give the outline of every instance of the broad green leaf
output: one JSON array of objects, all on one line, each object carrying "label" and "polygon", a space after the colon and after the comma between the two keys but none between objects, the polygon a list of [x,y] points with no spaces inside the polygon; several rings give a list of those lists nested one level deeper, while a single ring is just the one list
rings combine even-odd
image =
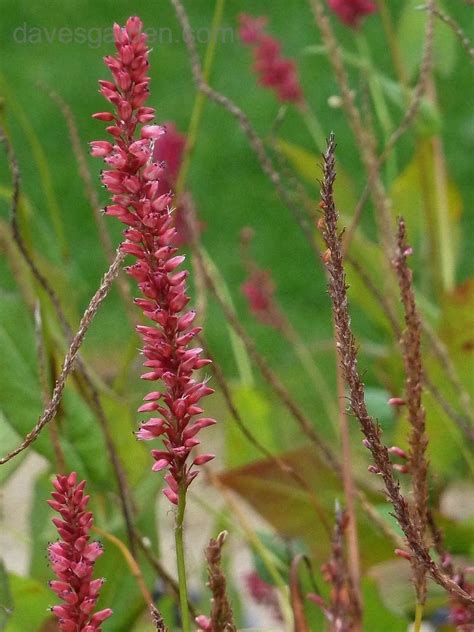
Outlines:
[{"label": "broad green leaf", "polygon": [[104,396],[101,400],[108,420],[116,451],[124,467],[129,482],[132,487],[142,478],[145,472],[149,477],[153,475],[147,471],[151,468],[151,459],[148,446],[142,442],[137,441],[133,433],[137,429],[138,423],[138,414],[134,413],[126,403]]},{"label": "broad green leaf", "polygon": [[[235,405],[243,421],[258,441],[271,451],[275,449],[274,425],[271,416],[271,409],[263,394],[252,387],[243,386],[233,389],[233,397]],[[226,450],[227,454],[226,463],[229,468],[239,467],[259,458],[261,454],[258,449],[253,446],[243,434],[234,420],[230,419],[226,426]]]},{"label": "broad green leaf", "polygon": [[9,588],[11,593],[13,605],[13,612],[5,629],[6,632],[35,632],[50,616],[48,609],[54,602],[54,594],[48,589],[47,585],[28,578],[24,578],[13,574],[9,574]]},{"label": "broad green leaf", "polygon": [[[421,273],[425,278],[425,283],[432,282],[432,278],[435,273],[433,269],[433,261],[439,261],[438,245],[436,205],[435,193],[436,189],[436,172],[432,144],[427,140],[419,142],[413,157],[393,183],[390,192],[394,217],[403,216],[406,220],[410,242],[414,249],[414,260],[417,266],[421,266]],[[455,183],[448,175],[447,190],[448,208],[442,210],[447,213],[450,231],[451,257],[456,261],[460,236],[460,218],[462,214],[463,207],[461,195]],[[431,279],[426,278],[429,271]]]},{"label": "broad green leaf", "polygon": [[[428,17],[428,12],[418,10],[420,3],[416,0],[406,0],[400,19],[398,27],[398,43],[404,69],[409,77],[413,78],[419,67],[421,61],[426,21]],[[439,21],[435,19],[434,56],[434,68],[444,76],[449,76],[456,62],[458,43],[452,31]],[[441,9],[442,5],[438,3]]]}]

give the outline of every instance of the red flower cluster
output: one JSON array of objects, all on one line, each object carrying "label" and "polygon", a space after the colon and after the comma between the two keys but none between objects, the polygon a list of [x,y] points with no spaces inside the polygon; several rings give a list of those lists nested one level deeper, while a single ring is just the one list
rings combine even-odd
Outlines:
[{"label": "red flower cluster", "polygon": [[303,94],[300,84],[295,61],[281,57],[281,45],[276,39],[264,33],[264,28],[267,22],[267,17],[259,17],[255,18],[246,14],[240,14],[239,18],[240,24],[239,34],[243,43],[254,47],[254,57],[255,61],[253,69],[259,76],[260,84],[275,91],[279,100],[284,102],[303,103]]},{"label": "red flower cluster", "polygon": [[[102,112],[93,117],[113,123],[107,129],[114,142],[98,141],[91,143],[93,156],[103,156],[110,169],[102,172],[102,181],[112,195],[112,204],[105,209],[106,214],[115,216],[127,226],[122,251],[134,256],[138,260],[126,270],[138,283],[142,296],[134,300],[153,325],[136,327],[144,343],[145,366],[149,369],[141,378],[145,380],[162,380],[163,390],[149,392],[138,412],[159,414],[142,423],[136,437],[148,441],[162,436],[165,450],[152,450],[155,471],[169,469],[165,479],[169,485],[163,492],[173,504],[177,504],[180,485],[187,487],[199,472],[192,467],[210,461],[214,456],[210,454],[199,455],[189,464],[190,451],[201,442],[195,437],[202,428],[214,424],[215,420],[208,418],[193,419],[204,411],[199,406],[200,399],[214,391],[205,384],[192,378],[195,371],[211,362],[201,357],[202,349],[188,346],[201,328],[192,327],[195,311],[184,311],[190,299],[186,292],[187,271],[176,271],[186,257],[176,255],[175,239],[177,234],[170,208],[171,194],[163,192],[164,168],[154,150],[165,131],[160,125],[147,125],[154,117],[154,108],[143,107],[149,92],[148,50],[140,19],[133,17],[128,19],[125,27],[114,26],[117,55],[105,57],[105,62],[113,74],[114,82],[101,81],[101,94],[114,105],[116,113]],[[137,139],[135,133],[139,123],[144,123]]]},{"label": "red flower cluster", "polygon": [[342,22],[352,27],[357,27],[363,17],[376,11],[377,9],[376,5],[370,0],[328,0],[329,7],[338,15]]},{"label": "red flower cluster", "polygon": [[65,604],[53,606],[51,610],[59,620],[59,631],[64,632],[95,632],[101,630],[101,623],[112,615],[112,611],[108,608],[92,614],[99,596],[104,579],[92,579],[95,560],[103,553],[101,546],[98,542],[89,543],[89,534],[93,521],[92,513],[85,511],[90,496],[84,495],[85,480],[77,484],[77,474],[74,472],[67,476],[58,475],[53,482],[56,491],[52,493],[53,500],[49,500],[48,504],[62,516],[52,520],[62,540],[49,545],[48,550],[51,567],[58,579],[49,583],[51,588]]}]

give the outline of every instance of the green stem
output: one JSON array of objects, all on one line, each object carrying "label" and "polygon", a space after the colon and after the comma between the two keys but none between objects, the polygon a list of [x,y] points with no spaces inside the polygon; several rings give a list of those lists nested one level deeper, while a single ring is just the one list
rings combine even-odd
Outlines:
[{"label": "green stem", "polygon": [[[191,162],[192,155],[195,147],[199,128],[203,113],[205,104],[207,98],[204,93],[198,91],[194,104],[192,112],[184,150],[184,157],[180,170],[176,186],[176,199],[178,200],[184,189]],[[214,59],[217,41],[217,35],[219,27],[222,22],[225,0],[216,0],[211,28],[209,43],[206,51],[203,68],[203,78],[208,81]]]},{"label": "green stem", "polygon": [[182,482],[179,487],[178,500],[178,507],[176,516],[175,531],[175,539],[177,566],[179,589],[179,596],[181,612],[182,628],[182,632],[191,632],[186,576],[185,557],[184,553],[183,530],[184,518],[186,503],[186,485]]},{"label": "green stem", "polygon": [[298,108],[310,134],[316,146],[320,152],[324,152],[326,147],[326,138],[323,130],[318,120],[309,107],[306,103]]},{"label": "green stem", "polygon": [[417,603],[416,606],[415,615],[414,632],[421,632],[421,628],[423,616],[423,612],[424,608],[423,604]]},{"label": "green stem", "polygon": [[[362,33],[358,33],[355,38],[359,52],[362,58],[366,63],[366,69],[365,74],[376,114],[381,126],[383,132],[385,145],[387,143],[394,128],[393,122],[379,81],[372,62],[370,49],[366,40]],[[389,184],[395,179],[397,172],[396,150],[392,150],[386,161],[386,170],[387,184]]]}]

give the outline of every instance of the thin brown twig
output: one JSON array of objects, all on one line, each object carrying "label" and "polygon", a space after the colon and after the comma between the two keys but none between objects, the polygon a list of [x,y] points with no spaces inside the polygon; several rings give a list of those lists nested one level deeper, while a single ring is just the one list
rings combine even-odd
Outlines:
[{"label": "thin brown twig", "polygon": [[382,442],[380,425],[369,415],[365,400],[365,389],[358,370],[358,356],[356,344],[351,328],[348,307],[347,288],[341,248],[341,238],[337,231],[338,216],[333,197],[333,188],[335,177],[335,136],[331,133],[324,159],[324,178],[322,184],[321,194],[325,220],[323,228],[323,237],[327,246],[329,255],[325,260],[330,278],[329,291],[332,301],[337,334],[337,339],[341,353],[343,370],[350,394],[350,405],[365,437],[365,442],[373,457],[376,470],[383,479],[387,496],[394,510],[394,514],[406,538],[412,553],[437,583],[450,593],[455,594],[466,603],[474,605],[474,599],[439,568],[433,560],[412,519],[407,501],[401,493],[399,484],[395,479],[388,449]]},{"label": "thin brown twig", "polygon": [[474,48],[469,38],[459,24],[449,15],[443,12],[437,6],[428,4],[424,6],[420,6],[419,9],[423,9],[431,12],[450,28],[458,39],[469,56],[471,63],[474,63]]},{"label": "thin brown twig", "polygon": [[147,586],[142,572],[133,554],[127,547],[122,540],[113,534],[103,529],[93,525],[93,530],[116,546],[120,551],[136,582],[146,604],[149,605],[153,603],[153,598]]},{"label": "thin brown twig", "polygon": [[[348,262],[377,301],[380,307],[390,324],[393,332],[397,340],[400,339],[401,331],[397,315],[390,303],[388,302],[384,293],[378,288],[369,275],[362,267],[359,262],[349,255],[346,255],[345,260]],[[470,442],[474,441],[474,429],[467,418],[461,414],[448,402],[439,389],[433,382],[425,370],[424,381],[427,390],[445,413],[459,428]],[[432,350],[436,349],[438,338],[434,332],[429,337]],[[422,326],[426,334],[424,322],[422,318]]]},{"label": "thin brown twig", "polygon": [[114,261],[112,265],[103,277],[100,286],[92,298],[81,320],[78,330],[73,339],[64,359],[61,371],[58,377],[47,407],[44,411],[31,431],[26,435],[21,443],[14,449],[0,459],[0,465],[4,464],[16,456],[30,446],[39,436],[44,427],[54,418],[61,400],[66,381],[69,374],[73,368],[81,345],[95,314],[108,293],[114,279],[118,273],[125,255],[118,250]]},{"label": "thin brown twig", "polygon": [[[397,248],[393,263],[397,275],[405,317],[405,328],[401,338],[402,353],[406,377],[405,386],[405,399],[408,410],[408,418],[410,426],[408,465],[411,477],[413,494],[413,503],[411,510],[413,523],[418,532],[418,540],[425,542],[428,510],[428,463],[426,455],[428,440],[426,429],[425,412],[422,401],[423,379],[423,367],[421,353],[421,326],[412,285],[412,272],[408,265],[407,260],[412,251],[407,242],[405,222],[401,217],[398,221]],[[412,562],[418,604],[424,605],[426,599],[426,573],[424,565],[414,556]]]},{"label": "thin brown twig", "polygon": [[157,632],[168,632],[168,629],[161,614],[157,608],[153,604],[150,607],[150,612],[152,621],[156,628]]},{"label": "thin brown twig", "polygon": [[340,352],[338,348],[336,330],[334,334],[337,369],[337,378],[339,405],[339,418],[342,452],[342,473],[344,492],[347,510],[347,523],[343,533],[347,541],[348,559],[348,571],[350,575],[355,608],[354,607],[353,630],[356,632],[361,629],[362,615],[362,609],[361,576],[359,542],[357,526],[355,502],[355,484],[352,466],[352,453],[348,419],[346,408],[346,399],[344,377],[340,361]]},{"label": "thin brown twig", "polygon": [[[41,307],[39,301],[37,301],[34,310],[36,347],[39,379],[41,388],[43,402],[43,406],[46,407],[48,402],[50,389],[48,377],[48,360],[45,347],[43,324],[41,314]],[[55,457],[55,472],[63,474],[66,470],[64,454],[61,446],[58,428],[58,419],[56,418],[49,426],[50,435]],[[54,381],[55,379],[53,362],[51,363],[51,372]]]}]

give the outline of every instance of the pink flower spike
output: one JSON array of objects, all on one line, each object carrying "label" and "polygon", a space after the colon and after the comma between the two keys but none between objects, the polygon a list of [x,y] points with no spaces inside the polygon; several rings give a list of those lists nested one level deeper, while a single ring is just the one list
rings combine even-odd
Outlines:
[{"label": "pink flower spike", "polygon": [[204,615],[200,615],[195,618],[196,623],[198,624],[200,629],[204,632],[212,632],[212,622],[210,618]]},{"label": "pink flower spike", "polygon": [[163,135],[166,131],[164,127],[157,125],[145,125],[141,130],[141,138],[146,139],[156,139]]},{"label": "pink flower spike", "polygon": [[239,16],[240,27],[239,30],[239,36],[244,44],[256,44],[263,33],[268,22],[268,18],[264,16],[254,18],[248,14],[242,13]]},{"label": "pink flower spike", "polygon": [[267,18],[263,17],[256,18],[242,13],[239,17],[240,25],[239,34],[243,43],[254,47],[254,70],[259,75],[259,84],[273,89],[281,102],[291,102],[302,105],[304,101],[304,97],[300,84],[295,62],[281,56],[281,46],[279,41],[271,37],[264,32],[264,28],[267,22]]},{"label": "pink flower spike", "polygon": [[102,554],[102,547],[96,542],[88,544],[93,521],[91,513],[84,510],[90,497],[84,495],[85,480],[77,484],[77,475],[74,471],[68,476],[58,475],[53,482],[56,491],[53,494],[54,501],[48,503],[62,516],[63,520],[53,519],[53,523],[57,526],[61,540],[49,545],[48,550],[51,568],[59,580],[50,582],[50,587],[64,603],[60,605],[53,606],[51,610],[59,620],[58,629],[62,632],[73,632],[90,629],[96,632],[101,630],[100,624],[113,613],[109,608],[93,614],[103,580],[92,580],[95,560]]},{"label": "pink flower spike", "polygon": [[142,339],[142,353],[147,370],[140,378],[149,381],[161,380],[162,386],[152,390],[138,409],[141,414],[157,411],[158,416],[143,421],[136,434],[137,439],[146,441],[162,438],[164,450],[152,450],[153,471],[167,470],[168,491],[164,491],[172,503],[177,502],[176,491],[182,483],[188,485],[198,473],[193,467],[210,459],[208,454],[193,460],[192,452],[199,439],[192,438],[202,428],[215,422],[203,417],[195,421],[194,416],[204,412],[198,405],[200,400],[214,391],[196,378],[196,371],[210,362],[202,356],[202,349],[190,347],[199,329],[190,327],[195,316],[193,311],[184,311],[190,299],[186,292],[187,271],[176,271],[186,259],[177,252],[178,231],[174,223],[176,214],[172,212],[172,194],[178,175],[186,139],[169,123],[166,128],[153,122],[155,110],[146,105],[149,91],[148,60],[149,51],[139,18],[131,17],[124,27],[113,25],[116,55],[106,57],[105,62],[112,74],[112,81],[100,81],[100,91],[111,105],[114,113],[98,112],[95,118],[112,124],[105,129],[115,138],[112,142],[95,141],[92,146],[93,154],[104,158],[107,166],[100,177],[112,197],[104,214],[115,217],[126,226],[125,239],[120,249],[136,259],[134,264],[126,267],[126,272],[136,280],[141,294],[134,302],[150,322],[136,328]]},{"label": "pink flower spike", "polygon": [[194,465],[202,465],[214,459],[215,458],[215,454],[204,454],[196,457],[193,462]]},{"label": "pink flower spike", "polygon": [[103,157],[107,156],[111,153],[113,149],[113,145],[109,142],[105,141],[93,141],[90,143],[91,151],[91,155],[95,157]]}]

